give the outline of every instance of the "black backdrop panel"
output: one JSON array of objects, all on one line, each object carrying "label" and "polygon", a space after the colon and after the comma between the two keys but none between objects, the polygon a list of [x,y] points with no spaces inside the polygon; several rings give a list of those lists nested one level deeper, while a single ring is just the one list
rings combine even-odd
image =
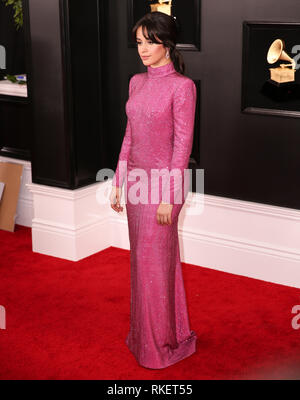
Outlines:
[{"label": "black backdrop panel", "polygon": [[102,73],[101,64],[101,0],[89,0],[83,8],[79,1],[70,0],[61,2],[62,6],[62,22],[65,28],[66,37],[63,44],[65,59],[65,72],[67,101],[69,109],[69,126],[73,134],[74,157],[76,166],[75,179],[75,186],[81,186],[95,181],[98,168],[102,167],[101,154],[103,150],[102,143],[102,84],[101,77]]},{"label": "black backdrop panel", "polygon": [[[0,155],[8,157],[31,160],[31,145],[32,123],[32,111],[29,97],[8,96],[0,94]],[[14,13],[12,6],[5,6],[4,2],[0,0],[0,45],[4,46],[6,58],[5,69],[0,69],[0,79],[3,79],[5,74],[23,74],[27,72],[28,57],[26,57],[25,27],[16,30],[13,17]]]},{"label": "black backdrop panel", "polygon": [[32,177],[32,182],[53,186],[75,189],[96,182],[97,171],[104,166],[103,156],[104,150],[101,144],[103,132],[102,121],[102,103],[101,44],[101,0],[91,0],[83,5],[75,0],[45,0],[41,2],[37,0],[29,0],[29,12],[30,18],[32,63],[29,73],[29,82],[32,92],[34,111],[34,127]]}]

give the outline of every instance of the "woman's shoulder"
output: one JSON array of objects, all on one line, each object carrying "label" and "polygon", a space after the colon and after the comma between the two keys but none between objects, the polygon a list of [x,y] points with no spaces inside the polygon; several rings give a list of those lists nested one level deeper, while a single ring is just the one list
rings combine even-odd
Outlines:
[{"label": "woman's shoulder", "polygon": [[172,97],[174,101],[180,100],[185,97],[195,97],[197,94],[197,89],[193,79],[189,78],[188,76],[177,73],[173,82],[174,82],[172,93]]},{"label": "woman's shoulder", "polygon": [[176,88],[187,88],[194,87],[196,86],[194,82],[194,80],[189,77],[185,75],[183,75],[177,72],[176,76],[175,74]]},{"label": "woman's shoulder", "polygon": [[141,72],[143,73],[137,73],[133,75],[132,76],[130,79],[130,80],[132,83],[137,82],[146,78],[147,73],[145,72]]},{"label": "woman's shoulder", "polygon": [[144,80],[146,75],[146,73],[137,73],[133,75],[132,75],[131,79],[130,77],[129,86],[130,91],[131,93],[133,89],[134,91],[134,88],[139,86],[140,82]]}]

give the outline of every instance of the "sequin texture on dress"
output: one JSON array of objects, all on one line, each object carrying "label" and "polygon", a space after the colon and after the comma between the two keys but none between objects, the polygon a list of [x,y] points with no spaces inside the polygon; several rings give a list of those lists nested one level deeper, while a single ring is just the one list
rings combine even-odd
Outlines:
[{"label": "sequin texture on dress", "polygon": [[[178,233],[178,215],[184,203],[186,193],[182,183],[176,183],[174,178],[166,190],[160,179],[157,187],[150,178],[151,170],[155,169],[171,171],[176,169],[182,173],[187,167],[192,148],[196,100],[196,88],[193,80],[177,72],[172,62],[159,67],[147,66],[147,72],[134,74],[129,83],[129,97],[126,104],[127,124],[115,174],[112,181],[113,186],[122,187],[124,182],[130,246],[131,301],[130,306],[130,328],[125,341],[128,347],[140,365],[147,368],[158,369],[167,367],[193,354],[196,350],[197,335],[190,327],[180,256]],[[170,195],[167,200],[173,205],[171,225],[160,225],[157,221],[156,215],[159,204],[166,192]],[[148,178],[140,177],[139,184],[148,202],[132,202],[129,195],[137,181],[129,178],[131,171],[141,168]],[[157,201],[151,202],[151,193],[158,189]],[[183,193],[181,203],[174,200],[179,193]]]}]

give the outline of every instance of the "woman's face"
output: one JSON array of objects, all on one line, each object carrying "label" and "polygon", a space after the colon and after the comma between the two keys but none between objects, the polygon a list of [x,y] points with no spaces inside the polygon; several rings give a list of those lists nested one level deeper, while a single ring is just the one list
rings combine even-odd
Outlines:
[{"label": "woman's face", "polygon": [[[165,58],[167,49],[161,44],[153,43],[150,39],[146,39],[143,34],[142,25],[137,29],[136,36],[136,40],[138,48],[138,52],[145,66],[149,66],[156,67],[162,65],[166,63],[167,59]],[[145,27],[145,35],[147,35],[147,31]],[[159,42],[160,40],[157,38]]]}]

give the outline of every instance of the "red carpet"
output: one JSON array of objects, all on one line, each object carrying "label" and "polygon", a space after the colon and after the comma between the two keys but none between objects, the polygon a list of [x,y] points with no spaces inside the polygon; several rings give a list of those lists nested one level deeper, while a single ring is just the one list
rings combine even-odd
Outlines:
[{"label": "red carpet", "polygon": [[6,308],[6,329],[0,329],[0,379],[192,379],[300,379],[300,329],[296,330],[291,327],[292,307],[300,302],[300,290],[191,265],[182,264],[192,329],[198,333],[197,353],[164,370],[149,370],[139,366],[124,342],[129,326],[130,296],[130,255],[128,251],[111,247],[78,263],[33,253],[31,249],[31,229],[17,225],[14,233],[0,231],[1,254],[0,259],[0,304]]}]

